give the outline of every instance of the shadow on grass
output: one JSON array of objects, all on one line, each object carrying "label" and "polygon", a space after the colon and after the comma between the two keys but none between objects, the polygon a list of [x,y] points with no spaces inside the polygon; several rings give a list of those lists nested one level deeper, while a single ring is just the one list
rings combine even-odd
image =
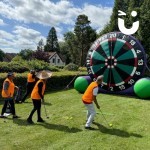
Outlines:
[{"label": "shadow on grass", "polygon": [[51,124],[44,122],[46,123],[37,124],[40,125],[48,129],[56,130],[65,132],[74,133],[80,132],[83,130],[73,127],[69,128],[68,126],[57,124]]},{"label": "shadow on grass", "polygon": [[74,133],[81,132],[82,130],[77,128],[73,128],[75,127],[70,128],[67,126],[59,124],[53,124],[45,122],[43,123],[39,123],[29,124],[25,119],[21,119],[19,118],[17,119],[13,119],[13,123],[18,124],[20,126],[31,126],[38,125],[44,127],[48,129],[61,131],[65,132]]},{"label": "shadow on grass", "polygon": [[144,137],[139,134],[133,133],[129,133],[123,130],[112,128],[107,128],[104,126],[98,123],[94,122],[92,123],[96,125],[97,125],[99,129],[98,130],[103,133],[114,135],[122,137],[127,138],[131,136],[138,137],[136,138],[141,138]]},{"label": "shadow on grass", "polygon": [[[32,104],[32,100],[30,101],[26,101],[23,103],[15,103],[15,105],[21,105],[28,104]],[[53,104],[49,102],[44,102],[44,106],[45,105],[51,106]],[[5,101],[0,99],[0,105],[2,105],[3,107],[4,102]],[[43,103],[42,102],[42,104],[43,104]]]}]

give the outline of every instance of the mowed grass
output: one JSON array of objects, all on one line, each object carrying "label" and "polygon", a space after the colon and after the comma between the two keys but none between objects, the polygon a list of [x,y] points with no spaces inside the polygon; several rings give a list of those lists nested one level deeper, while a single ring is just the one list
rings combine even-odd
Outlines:
[{"label": "mowed grass", "polygon": [[[100,105],[103,113],[108,123],[113,123],[113,128],[109,127],[101,113],[97,109],[97,114],[95,118],[95,123],[91,126],[97,129],[93,131],[85,130],[84,126],[86,118],[86,113],[85,108],[81,100],[82,95],[73,89],[65,91],[52,92],[45,94],[45,104],[47,112],[49,119],[46,118],[44,108],[42,105],[42,116],[44,120],[45,118],[46,123],[37,123],[37,115],[35,112],[33,119],[35,123],[34,125],[29,125],[26,120],[32,108],[31,98],[27,99],[28,103],[20,104],[16,104],[16,109],[17,115],[21,116],[21,118],[13,120],[11,115],[8,119],[0,119],[0,149],[3,150],[150,150],[150,101],[146,100],[142,100],[130,97],[124,96],[120,96],[104,94],[99,94],[97,98]],[[0,109],[2,108],[2,104],[0,104]]]}]

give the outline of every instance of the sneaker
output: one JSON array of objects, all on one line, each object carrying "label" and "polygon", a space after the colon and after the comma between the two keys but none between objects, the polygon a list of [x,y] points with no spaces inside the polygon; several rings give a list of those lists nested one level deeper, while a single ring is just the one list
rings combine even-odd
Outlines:
[{"label": "sneaker", "polygon": [[31,121],[33,120],[28,118],[27,121],[29,124],[33,124],[35,122]]},{"label": "sneaker", "polygon": [[90,130],[95,130],[95,128],[89,127],[85,127],[85,129]]},{"label": "sneaker", "polygon": [[8,118],[6,116],[2,115],[0,115],[0,118]]},{"label": "sneaker", "polygon": [[20,104],[23,102],[21,101],[15,101],[15,103]]},{"label": "sneaker", "polygon": [[36,121],[38,122],[46,122],[41,118]]},{"label": "sneaker", "polygon": [[21,117],[15,115],[14,114],[13,119],[19,118]]}]

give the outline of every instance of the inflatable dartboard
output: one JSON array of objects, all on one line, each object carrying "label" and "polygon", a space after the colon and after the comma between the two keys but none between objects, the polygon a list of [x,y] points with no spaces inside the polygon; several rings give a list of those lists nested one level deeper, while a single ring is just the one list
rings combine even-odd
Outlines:
[{"label": "inflatable dartboard", "polygon": [[144,50],[141,44],[133,37],[129,35],[126,35],[120,32],[112,32],[102,36],[95,41],[89,50],[87,55],[86,64],[89,75],[95,78],[100,75],[104,75],[103,83],[101,84],[101,88],[105,90],[115,92],[125,90],[129,88],[134,85],[135,82],[142,77],[145,70],[145,63],[146,59]]}]

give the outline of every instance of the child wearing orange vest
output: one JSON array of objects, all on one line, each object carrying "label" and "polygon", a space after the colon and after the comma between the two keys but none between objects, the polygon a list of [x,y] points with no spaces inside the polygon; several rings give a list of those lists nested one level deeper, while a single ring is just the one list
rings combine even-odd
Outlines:
[{"label": "child wearing orange vest", "polygon": [[15,107],[14,101],[13,98],[14,93],[15,89],[18,89],[17,85],[16,87],[15,84],[13,82],[14,77],[14,73],[10,72],[7,74],[7,77],[3,83],[2,96],[4,99],[5,97],[5,100],[2,110],[0,118],[4,118],[5,117],[4,114],[6,111],[6,110],[8,103],[10,104],[13,117],[14,118],[18,118],[18,116],[16,116]]},{"label": "child wearing orange vest", "polygon": [[41,101],[45,102],[44,101],[44,95],[46,84],[46,80],[51,77],[52,73],[48,71],[44,71],[44,70],[40,72],[35,76],[40,79],[39,80],[39,82],[38,80],[34,87],[32,91],[31,96],[34,108],[33,106],[33,108],[28,118],[27,117],[27,122],[31,124],[35,122],[32,121],[32,117],[35,111],[37,110],[37,122],[44,122],[44,121],[41,117]]},{"label": "child wearing orange vest", "polygon": [[93,121],[96,114],[96,113],[93,102],[94,102],[97,108],[100,109],[100,107],[97,101],[96,97],[98,93],[98,84],[99,86],[102,82],[103,78],[102,74],[101,76],[98,76],[95,82],[92,82],[88,87],[82,97],[82,100],[84,104],[87,109],[87,120],[85,125],[85,129],[93,130],[92,129],[94,128],[90,127]]},{"label": "child wearing orange vest", "polygon": [[32,91],[35,85],[36,81],[36,79],[35,70],[31,70],[29,74],[28,72],[27,79],[26,92],[24,96],[21,101],[24,102],[28,95],[31,94]]}]

